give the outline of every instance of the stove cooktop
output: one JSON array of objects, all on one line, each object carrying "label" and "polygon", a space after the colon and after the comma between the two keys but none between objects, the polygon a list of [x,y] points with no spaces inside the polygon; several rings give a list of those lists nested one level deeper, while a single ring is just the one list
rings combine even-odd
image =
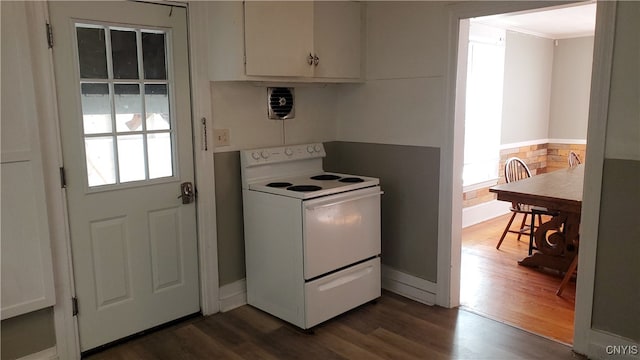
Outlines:
[{"label": "stove cooktop", "polygon": [[286,178],[271,179],[267,181],[254,182],[249,184],[249,189],[257,191],[292,197],[303,199],[309,199],[367,187],[379,185],[379,179],[369,177],[344,174],[322,172],[324,173],[303,175]]}]

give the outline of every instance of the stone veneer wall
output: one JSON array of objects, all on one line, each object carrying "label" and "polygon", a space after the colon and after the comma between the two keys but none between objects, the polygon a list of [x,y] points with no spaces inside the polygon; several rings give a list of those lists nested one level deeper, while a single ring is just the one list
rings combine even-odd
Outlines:
[{"label": "stone veneer wall", "polygon": [[[580,144],[546,143],[519,147],[503,149],[500,151],[499,184],[505,183],[504,174],[504,165],[507,159],[511,157],[518,157],[524,161],[530,169],[532,176],[568,167],[568,155],[570,151],[575,151],[583,162],[585,158],[586,144]],[[489,191],[489,187],[469,191],[463,193],[463,207],[465,208],[494,200],[497,196]]]},{"label": "stone veneer wall", "polygon": [[584,162],[586,154],[586,144],[569,144],[553,143],[549,143],[547,150],[547,172],[551,172],[557,170],[568,167],[568,156],[570,151],[574,151],[579,157],[582,163]]}]

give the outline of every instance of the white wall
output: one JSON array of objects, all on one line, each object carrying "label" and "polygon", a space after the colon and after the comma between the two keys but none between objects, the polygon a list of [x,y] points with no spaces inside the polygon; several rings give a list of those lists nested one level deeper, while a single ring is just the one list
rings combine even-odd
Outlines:
[{"label": "white wall", "polygon": [[553,44],[552,40],[510,31],[507,31],[505,58],[503,113],[501,136],[501,144],[515,143],[548,138],[550,101],[553,59]]},{"label": "white wall", "polygon": [[337,115],[338,119],[337,140],[440,147],[445,105],[443,76],[446,70],[446,52],[440,50],[446,48],[446,37],[441,31],[448,25],[443,3],[421,2],[407,2],[400,6],[391,2],[368,2],[366,8],[366,84],[344,86],[338,89]]},{"label": "white wall", "polygon": [[230,146],[219,147],[214,151],[221,152],[252,148],[311,142],[330,141],[335,140],[336,134],[336,89],[337,85],[289,85],[283,84],[277,86],[294,86],[295,98],[295,118],[283,121],[267,119],[267,85],[256,83],[234,82],[211,82],[213,121],[215,129],[230,129]]},{"label": "white wall", "polygon": [[552,139],[586,139],[590,92],[594,36],[559,40],[554,48],[553,65],[553,75],[552,79],[548,137]]}]

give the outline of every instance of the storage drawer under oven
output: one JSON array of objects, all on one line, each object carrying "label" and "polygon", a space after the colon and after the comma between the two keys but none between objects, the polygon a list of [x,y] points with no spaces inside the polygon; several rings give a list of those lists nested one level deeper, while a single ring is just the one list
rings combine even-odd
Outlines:
[{"label": "storage drawer under oven", "polygon": [[381,296],[380,258],[378,257],[358,264],[305,284],[305,328],[309,328],[351,309]]},{"label": "storage drawer under oven", "polygon": [[382,193],[378,186],[347,192],[335,195],[309,200],[303,202],[303,219],[304,279],[308,280],[337,269],[380,254],[380,197]]}]

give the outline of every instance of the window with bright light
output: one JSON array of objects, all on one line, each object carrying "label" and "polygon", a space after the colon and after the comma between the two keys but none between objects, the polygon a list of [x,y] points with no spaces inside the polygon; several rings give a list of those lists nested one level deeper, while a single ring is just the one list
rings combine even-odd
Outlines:
[{"label": "window with bright light", "polygon": [[166,31],[135,28],[128,28],[106,25],[76,23],[76,34],[80,84],[80,97],[82,109],[82,123],[87,169],[87,181],[89,188],[173,177],[175,160],[173,155],[174,133],[171,117],[170,95],[171,83],[167,66],[168,60],[167,50],[168,38]]},{"label": "window with bright light", "polygon": [[471,23],[468,53],[468,64],[465,119],[463,185],[468,186],[494,180],[498,178],[500,138],[502,115],[503,88],[505,47],[504,43],[505,35],[505,30],[487,27],[483,25]]}]

